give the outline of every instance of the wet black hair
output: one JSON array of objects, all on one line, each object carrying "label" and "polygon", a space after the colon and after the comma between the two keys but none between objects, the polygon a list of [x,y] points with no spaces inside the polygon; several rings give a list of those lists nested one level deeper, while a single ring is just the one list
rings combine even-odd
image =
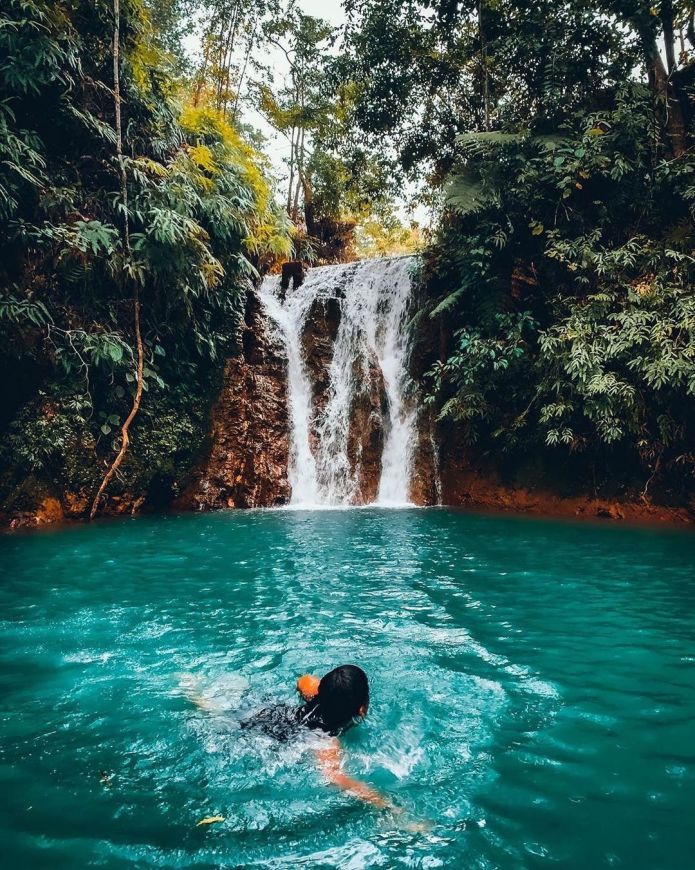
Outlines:
[{"label": "wet black hair", "polygon": [[369,688],[367,676],[359,666],[347,664],[337,667],[325,675],[320,681],[316,700],[321,719],[327,729],[332,732],[337,732],[346,728],[359,713],[361,708],[369,706]]}]

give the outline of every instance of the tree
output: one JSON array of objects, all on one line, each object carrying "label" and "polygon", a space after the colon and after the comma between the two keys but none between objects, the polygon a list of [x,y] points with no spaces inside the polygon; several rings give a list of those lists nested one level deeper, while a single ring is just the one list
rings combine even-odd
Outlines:
[{"label": "tree", "polygon": [[424,257],[423,281],[415,320],[418,358],[426,371],[423,386],[443,425],[453,427],[452,444],[464,440],[489,453],[511,457],[534,450],[549,458],[562,449],[606,470],[619,459],[625,475],[669,476],[674,486],[693,479],[695,361],[691,306],[695,241],[692,143],[695,13],[690,2],[637,3],[620,0],[547,0],[531,5],[515,0],[453,2],[350,0],[346,50],[340,60],[341,81],[353,96],[351,118],[366,153],[390,151],[402,170],[420,183],[427,197],[440,190],[439,224]]},{"label": "tree", "polygon": [[327,125],[333,109],[333,104],[325,87],[325,54],[332,44],[333,29],[326,21],[303,14],[292,4],[283,18],[269,23],[265,27],[265,38],[282,56],[286,65],[283,80],[276,85],[272,71],[266,69],[266,79],[258,84],[260,108],[271,125],[288,139],[290,147],[286,204],[288,214],[294,222],[298,222],[300,195],[303,199],[305,220],[309,236],[314,234],[314,214],[313,191],[309,170],[312,134],[320,133]]},{"label": "tree", "polygon": [[238,121],[241,100],[255,54],[264,44],[264,28],[283,15],[280,0],[201,0],[205,19],[203,34],[202,60],[194,75],[193,90],[193,103],[197,106],[207,102],[211,104],[234,122]]}]

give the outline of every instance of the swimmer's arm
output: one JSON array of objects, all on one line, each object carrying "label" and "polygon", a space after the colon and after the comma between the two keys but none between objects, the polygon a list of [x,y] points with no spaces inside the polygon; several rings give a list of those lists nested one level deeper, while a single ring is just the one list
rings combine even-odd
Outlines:
[{"label": "swimmer's arm", "polygon": [[328,747],[316,751],[317,760],[324,775],[329,782],[360,799],[381,809],[394,809],[393,804],[374,789],[367,785],[344,774],[341,769],[342,753],[337,739]]}]

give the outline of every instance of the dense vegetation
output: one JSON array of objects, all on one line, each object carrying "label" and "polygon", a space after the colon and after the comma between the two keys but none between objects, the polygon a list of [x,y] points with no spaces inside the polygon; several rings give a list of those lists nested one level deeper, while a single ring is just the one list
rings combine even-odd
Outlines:
[{"label": "dense vegetation", "polygon": [[[639,493],[667,487],[672,498],[688,499],[695,479],[695,373],[693,88],[695,79],[695,5],[681,0],[547,0],[531,5],[520,0],[346,0],[344,29],[307,15],[296,0],[7,0],[0,15],[0,466],[0,501],[14,514],[55,488],[69,512],[85,514],[103,480],[105,496],[94,508],[167,504],[203,442],[207,411],[226,355],[238,353],[248,289],[259,274],[289,257],[318,262],[405,252],[424,245],[418,225],[404,226],[394,205],[408,196],[430,204],[436,220],[423,259],[422,282],[414,324],[421,387],[440,422],[448,450],[486,454],[499,466],[532,454],[550,468],[569,467],[592,486],[615,481]],[[287,142],[286,170],[277,179],[252,121],[259,118]],[[199,30],[199,52],[183,48],[194,21]]]},{"label": "dense vegetation", "polygon": [[426,363],[426,391],[441,420],[451,421],[455,450],[485,452],[512,466],[530,452],[557,470],[570,456],[575,472],[592,485],[619,482],[646,493],[649,486],[668,484],[682,498],[692,491],[695,469],[695,260],[695,158],[693,154],[694,4],[569,0],[531,4],[507,0],[466,3],[354,1],[350,59],[344,63],[359,84],[354,118],[365,142],[377,145],[387,135],[403,174],[427,174],[430,190],[442,191],[441,220],[426,258],[424,295],[417,320]]},{"label": "dense vegetation", "polygon": [[[118,130],[114,92],[114,17],[111,2],[12,0],[0,20],[0,232],[0,321],[2,352],[3,493],[11,510],[32,502],[32,477],[37,476],[72,494],[74,512],[83,513],[119,444],[119,430],[131,409],[140,379],[145,397],[132,432],[132,446],[124,472],[112,482],[111,493],[167,499],[179,471],[198,449],[203,437],[208,398],[221,357],[234,350],[247,287],[264,258],[290,254],[289,221],[275,202],[264,159],[214,106],[193,106],[180,91],[147,7],[136,0],[125,3],[120,11],[118,82],[122,98],[122,133]],[[138,378],[136,326],[142,331],[142,378]],[[139,292],[139,312],[134,319],[133,292]]]}]

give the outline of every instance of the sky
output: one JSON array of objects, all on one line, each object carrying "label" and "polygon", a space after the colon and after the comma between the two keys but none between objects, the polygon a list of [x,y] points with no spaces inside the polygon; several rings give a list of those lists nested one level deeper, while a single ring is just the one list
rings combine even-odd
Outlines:
[{"label": "sky", "polygon": [[305,13],[314,16],[323,18],[336,25],[342,24],[345,20],[345,14],[342,7],[342,3],[337,0],[302,0],[299,5]]}]

